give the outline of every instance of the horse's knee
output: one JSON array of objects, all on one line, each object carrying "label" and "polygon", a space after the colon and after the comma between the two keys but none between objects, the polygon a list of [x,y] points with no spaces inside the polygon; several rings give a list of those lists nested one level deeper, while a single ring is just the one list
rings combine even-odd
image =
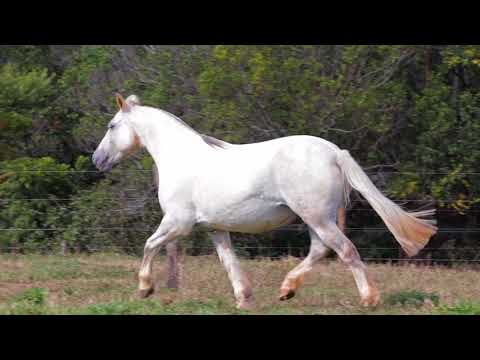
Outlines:
[{"label": "horse's knee", "polygon": [[339,230],[337,226],[324,226],[319,234],[321,239],[331,248],[336,252],[341,260],[346,264],[350,266],[355,266],[361,262],[360,256],[354,244]]},{"label": "horse's knee", "polygon": [[161,245],[164,245],[174,240],[179,237],[189,235],[192,230],[194,225],[194,221],[192,219],[181,217],[169,215],[165,215],[159,227],[155,233],[146,241],[145,248],[146,251],[152,250]]},{"label": "horse's knee", "polygon": [[310,259],[311,259],[309,264],[308,271],[310,271],[316,263],[324,258],[329,254],[330,250],[330,249],[326,247],[321,247],[323,248],[315,249],[313,252],[313,248],[309,255]]},{"label": "horse's knee", "polygon": [[360,256],[357,249],[356,248],[353,243],[349,242],[345,242],[342,247],[338,254],[339,254],[340,259],[347,265],[353,265],[357,264],[360,260]]},{"label": "horse's knee", "polygon": [[144,249],[145,252],[149,252],[154,250],[161,245],[165,245],[173,241],[177,238],[181,236],[185,236],[189,234],[192,228],[174,227],[176,228],[172,228],[165,232],[156,236],[153,236],[146,241]]}]

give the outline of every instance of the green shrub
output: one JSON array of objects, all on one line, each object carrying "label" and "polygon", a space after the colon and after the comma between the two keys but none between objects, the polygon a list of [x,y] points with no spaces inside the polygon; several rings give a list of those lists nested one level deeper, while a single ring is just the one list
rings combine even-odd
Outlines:
[{"label": "green shrub", "polygon": [[438,306],[439,302],[439,295],[433,293],[429,293],[417,290],[403,290],[398,292],[391,294],[386,298],[386,304],[391,305],[400,305],[404,306],[406,305],[421,306],[425,304],[425,302],[430,301],[435,305]]}]

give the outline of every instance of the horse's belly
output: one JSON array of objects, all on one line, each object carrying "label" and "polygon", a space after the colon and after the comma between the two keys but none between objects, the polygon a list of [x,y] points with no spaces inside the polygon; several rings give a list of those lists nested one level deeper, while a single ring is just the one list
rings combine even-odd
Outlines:
[{"label": "horse's belly", "polygon": [[205,215],[199,222],[201,224],[213,229],[235,232],[248,233],[260,233],[272,230],[290,223],[296,219],[296,214],[291,211],[288,207],[280,204],[274,204],[259,200],[250,200],[242,204],[224,209],[220,209]]}]

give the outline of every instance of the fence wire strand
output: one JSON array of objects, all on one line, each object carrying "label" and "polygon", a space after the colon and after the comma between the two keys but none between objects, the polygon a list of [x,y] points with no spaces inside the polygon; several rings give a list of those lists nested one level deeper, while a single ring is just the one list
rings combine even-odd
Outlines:
[{"label": "fence wire strand", "polygon": [[[0,172],[17,173],[70,173],[74,174],[79,173],[92,173],[105,174],[104,172],[97,170],[55,170],[33,169],[24,170],[6,169],[0,169]],[[389,171],[368,171],[368,170],[364,172],[369,176],[389,174],[390,175],[446,175],[450,175],[450,172],[432,171],[424,171],[426,172],[419,171],[415,172]],[[130,173],[150,173],[155,170],[149,169],[124,169],[118,168],[111,171],[117,172]],[[462,172],[457,175],[480,175],[480,172]]]},{"label": "fence wire strand", "polygon": [[[124,231],[151,232],[155,231],[156,227],[89,227],[75,228],[67,227],[35,228],[0,228],[1,232],[45,232],[68,231]],[[362,260],[369,262],[418,262],[441,263],[479,263],[480,259],[425,258],[402,258],[398,256],[394,258],[388,257],[366,257]],[[95,201],[106,201],[117,202],[134,201],[143,202],[152,200],[156,204],[156,196],[151,196],[148,191],[131,188],[122,190],[125,192],[117,197],[96,197]],[[308,243],[304,246],[264,246],[260,244],[256,246],[234,246],[234,250],[255,250],[259,253],[285,250],[301,252],[303,257],[308,251]],[[92,174],[103,174],[100,170],[54,170],[32,169],[24,170],[0,169],[0,174],[43,173]],[[392,171],[366,171],[367,175],[378,177],[396,175],[416,175],[421,176],[444,175],[450,174],[449,172],[433,171],[406,172]],[[430,205],[440,202],[450,202],[460,200],[456,198],[437,199],[427,198],[425,199],[393,199],[395,203],[402,205],[419,203],[426,205]],[[122,250],[143,250],[143,245],[134,246],[110,245],[85,245],[84,248],[89,251]],[[4,203],[25,201],[26,202],[44,201],[57,202],[73,202],[74,198],[53,198],[0,198],[0,204]],[[446,251],[459,253],[467,251],[474,251],[480,253],[480,247],[440,247],[436,248],[424,248],[420,254]],[[476,227],[467,228],[451,227],[441,227],[438,232],[459,234],[474,233],[480,232],[480,228]],[[385,227],[351,227],[344,230],[348,232],[383,233],[390,231]],[[114,174],[144,174],[150,177],[154,170],[144,169],[124,169],[118,168],[114,170]],[[281,227],[275,231],[292,231],[303,233],[307,231],[307,226],[299,224]],[[400,247],[356,247],[360,251],[402,251]],[[51,252],[59,248],[60,244],[47,244],[43,245],[35,245],[33,250],[47,250]],[[0,247],[0,251],[29,251],[27,246]],[[208,250],[214,252],[215,246],[192,246],[185,250],[191,251]],[[354,209],[347,209],[348,212],[367,213],[376,213],[373,209]],[[65,213],[75,213],[75,210],[69,210],[70,205],[75,208],[75,204],[56,205],[62,206]],[[437,209],[437,213],[459,213],[455,209]],[[112,212],[121,212],[131,210],[130,206],[111,209]],[[95,192],[95,190],[83,190],[73,196],[88,195]],[[464,172],[457,175],[468,175],[479,176],[480,172]],[[352,199],[351,203],[355,204],[368,202],[363,199]],[[125,196],[129,192],[143,193],[145,196]],[[475,200],[462,199],[463,203],[470,204],[479,203]],[[468,210],[469,213],[480,213],[480,210]],[[88,208],[88,205],[82,204],[80,206]],[[278,257],[271,253],[269,257]],[[91,208],[96,208],[100,205],[95,205]],[[70,248],[76,245],[69,245]]]}]

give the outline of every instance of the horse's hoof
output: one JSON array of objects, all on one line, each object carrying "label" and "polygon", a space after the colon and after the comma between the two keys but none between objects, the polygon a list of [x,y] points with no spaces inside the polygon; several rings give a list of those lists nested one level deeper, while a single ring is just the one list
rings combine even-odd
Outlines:
[{"label": "horse's hoof", "polygon": [[361,305],[362,306],[368,308],[375,308],[380,302],[380,294],[376,291],[369,295],[369,296],[362,299],[360,303]]},{"label": "horse's hoof", "polygon": [[237,303],[236,308],[239,310],[252,310],[254,309],[254,305],[252,301],[250,300],[245,300]]},{"label": "horse's hoof", "polygon": [[139,296],[139,298],[143,299],[147,298],[153,294],[154,293],[154,289],[152,288],[147,289],[139,290],[138,294]]},{"label": "horse's hoof", "polygon": [[291,289],[282,289],[279,298],[280,301],[285,301],[290,299],[294,297],[295,295],[295,291]]}]

